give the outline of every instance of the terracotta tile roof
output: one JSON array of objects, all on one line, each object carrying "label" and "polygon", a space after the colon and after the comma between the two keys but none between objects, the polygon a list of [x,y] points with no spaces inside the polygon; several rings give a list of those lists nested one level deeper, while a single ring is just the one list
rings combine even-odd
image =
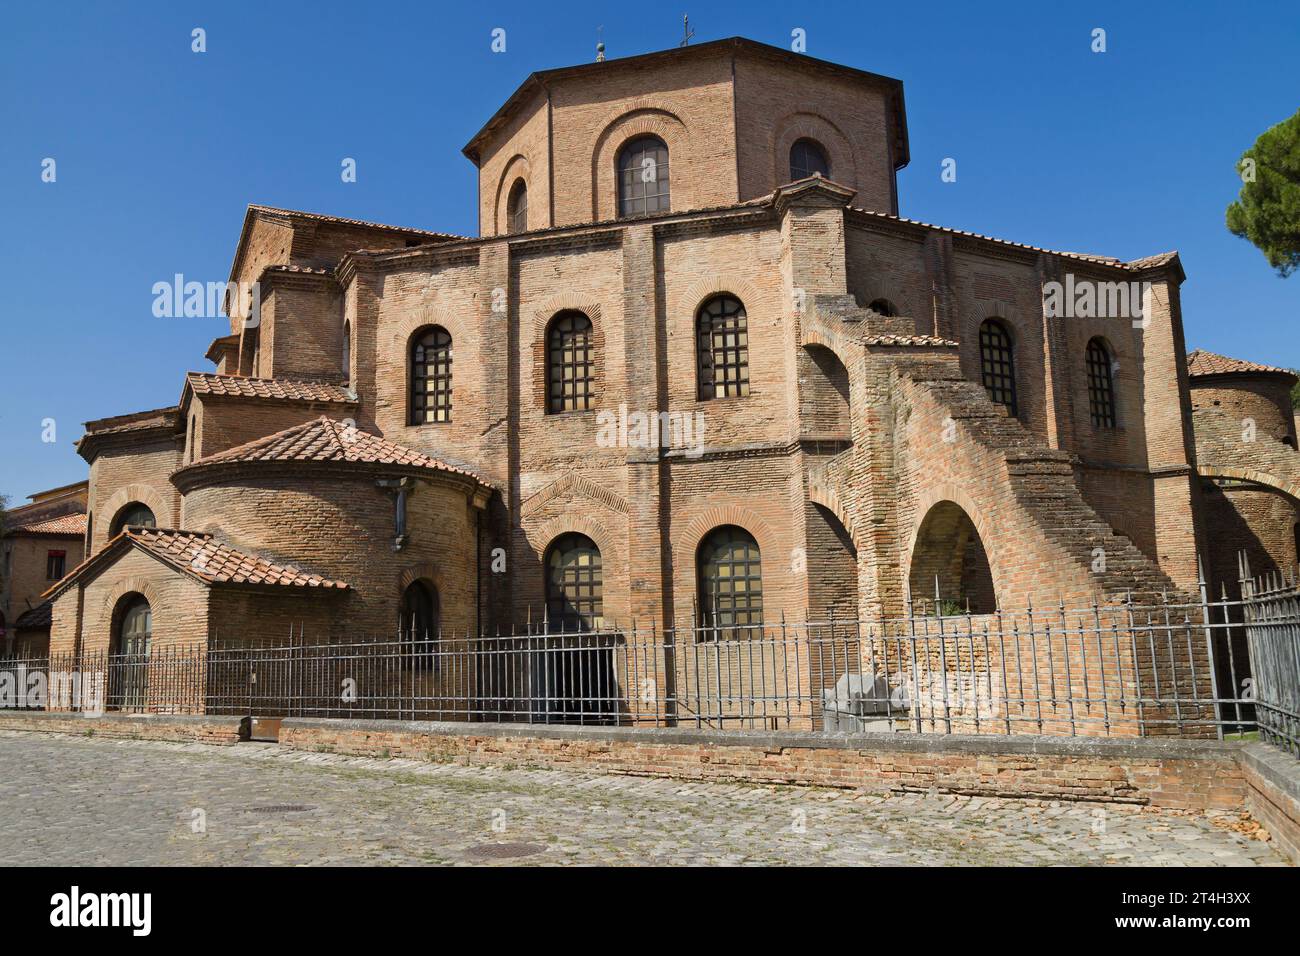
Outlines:
[{"label": "terracotta tile roof", "polygon": [[445,239],[454,239],[467,238],[458,235],[431,231],[409,227],[396,226],[349,218],[282,208],[258,204],[249,204],[249,210],[253,210],[315,221],[399,232]]},{"label": "terracotta tile roof", "polygon": [[175,426],[178,420],[179,407],[175,406],[133,413],[96,420],[83,422],[87,435],[102,435]]},{"label": "terracotta tile roof", "polygon": [[321,577],[287,565],[278,564],[255,555],[239,551],[217,541],[210,534],[177,530],[131,527],[122,532],[123,536],[166,562],[210,584],[272,585],[302,588],[347,589],[346,583]]},{"label": "terracotta tile roof", "polygon": [[1229,357],[1197,348],[1188,355],[1188,367],[1190,376],[1202,376],[1241,373],[1258,373],[1281,374],[1295,377],[1296,372],[1286,369]]},{"label": "terracotta tile roof", "polygon": [[958,343],[938,336],[923,334],[904,335],[900,334],[869,335],[864,341],[866,345],[907,347],[912,346],[930,346],[957,347]]},{"label": "terracotta tile roof", "polygon": [[355,404],[357,400],[355,394],[345,387],[337,384],[280,379],[264,379],[196,372],[188,372],[187,384],[196,394],[250,398]]},{"label": "terracotta tile roof", "polygon": [[1114,257],[1053,250],[963,230],[933,224],[857,207],[849,207],[852,212],[882,220],[917,226],[952,235],[982,240],[1016,248],[1132,271],[1137,271],[1170,262],[1179,256],[1177,252],[1168,252],[1126,263]]},{"label": "terracotta tile roof", "polygon": [[472,472],[451,465],[404,446],[332,419],[326,415],[305,423],[201,459],[188,468],[194,468],[222,463],[268,462],[277,461],[330,462],[384,465],[433,470],[465,476],[487,486],[491,486]]},{"label": "terracotta tile roof", "polygon": [[14,533],[60,535],[73,535],[84,536],[87,528],[87,516],[83,513],[74,513],[21,524],[6,528],[7,532]]},{"label": "terracotta tile roof", "polygon": [[18,616],[13,625],[15,630],[32,629],[49,629],[52,624],[52,601],[46,601],[41,604],[24,612]]}]

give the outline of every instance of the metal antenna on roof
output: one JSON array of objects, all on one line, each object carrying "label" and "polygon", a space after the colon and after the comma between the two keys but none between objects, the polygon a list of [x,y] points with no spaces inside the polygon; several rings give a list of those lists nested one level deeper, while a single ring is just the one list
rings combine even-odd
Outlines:
[{"label": "metal antenna on roof", "polygon": [[596,62],[603,62],[605,59],[605,46],[603,42],[602,31],[603,33],[603,25],[597,27],[598,37],[598,41],[596,47]]},{"label": "metal antenna on roof", "polygon": [[688,15],[684,15],[683,19],[684,23],[683,32],[683,38],[679,45],[681,47],[687,46],[694,35],[694,33],[690,28]]}]

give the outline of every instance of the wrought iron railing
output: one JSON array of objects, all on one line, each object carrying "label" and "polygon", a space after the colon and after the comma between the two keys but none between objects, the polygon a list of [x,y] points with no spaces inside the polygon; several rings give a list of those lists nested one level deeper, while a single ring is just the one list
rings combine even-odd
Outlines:
[{"label": "wrought iron railing", "polygon": [[[1244,582],[1241,599],[1188,600],[1027,608],[990,614],[912,615],[869,621],[787,622],[743,628],[614,628],[591,632],[364,639],[314,643],[299,638],[274,645],[164,646],[157,635],[148,655],[64,654],[29,660],[0,660],[0,706],[58,710],[653,726],[806,731],[1228,737],[1258,736],[1300,756],[1300,594],[1293,583],[1271,578]],[[25,694],[4,696],[5,681]]]}]

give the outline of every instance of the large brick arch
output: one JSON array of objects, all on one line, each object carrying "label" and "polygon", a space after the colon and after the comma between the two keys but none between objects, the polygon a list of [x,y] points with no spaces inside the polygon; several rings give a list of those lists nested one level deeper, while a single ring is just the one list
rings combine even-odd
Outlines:
[{"label": "large brick arch", "polygon": [[1291,499],[1296,505],[1300,505],[1300,480],[1280,478],[1265,472],[1253,468],[1216,465],[1198,465],[1198,473],[1204,478],[1219,478],[1246,481],[1272,488]]},{"label": "large brick arch", "polygon": [[910,581],[916,557],[916,549],[927,520],[938,506],[949,504],[959,508],[973,525],[987,559],[995,593],[1000,595],[1003,576],[999,565],[989,547],[990,543],[997,540],[994,529],[979,504],[962,488],[951,482],[940,482],[928,488],[918,497],[902,565],[905,582]]},{"label": "large brick arch", "polygon": [[819,482],[810,482],[808,489],[808,497],[811,502],[824,508],[838,520],[849,536],[856,552],[860,555],[864,553],[862,543],[849,514],[837,493],[829,487]]},{"label": "large brick arch", "polygon": [[493,235],[504,235],[508,230],[508,211],[506,207],[509,200],[510,191],[516,180],[523,179],[528,193],[530,218],[529,229],[538,228],[532,221],[533,182],[531,175],[531,163],[524,154],[515,154],[507,163],[497,184],[493,207],[494,213],[494,220],[492,224]]},{"label": "large brick arch", "polygon": [[639,100],[608,121],[597,138],[592,158],[591,176],[593,221],[613,220],[618,217],[617,204],[616,157],[625,144],[643,135],[653,135],[662,139],[669,151],[670,208],[674,211],[694,208],[696,204],[693,186],[687,180],[674,176],[673,170],[682,167],[691,147],[687,126],[675,113],[648,100]]},{"label": "large brick arch", "polygon": [[801,138],[808,138],[818,143],[826,153],[830,163],[830,178],[834,181],[855,190],[859,189],[857,166],[850,139],[827,117],[808,111],[798,111],[786,115],[775,124],[772,142],[773,172],[773,187],[790,182],[789,160],[791,147]]},{"label": "large brick arch", "polygon": [[692,323],[700,307],[707,301],[717,295],[730,294],[741,301],[752,324],[756,304],[761,301],[761,295],[756,287],[748,280],[737,275],[709,274],[698,278],[671,298],[670,312],[690,313]]}]

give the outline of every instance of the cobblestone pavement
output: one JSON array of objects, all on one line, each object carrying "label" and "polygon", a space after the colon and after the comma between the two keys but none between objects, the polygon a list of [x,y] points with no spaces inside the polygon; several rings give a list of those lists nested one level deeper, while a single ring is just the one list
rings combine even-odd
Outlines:
[{"label": "cobblestone pavement", "polygon": [[1239,817],[1092,805],[926,795],[884,795],[801,788],[696,783],[551,770],[480,768],[287,751],[266,743],[225,747],[0,731],[0,830],[4,864],[499,864],[805,864],[1048,865],[1052,864],[1185,865],[1281,865],[1283,859],[1267,844],[1237,831]]}]

